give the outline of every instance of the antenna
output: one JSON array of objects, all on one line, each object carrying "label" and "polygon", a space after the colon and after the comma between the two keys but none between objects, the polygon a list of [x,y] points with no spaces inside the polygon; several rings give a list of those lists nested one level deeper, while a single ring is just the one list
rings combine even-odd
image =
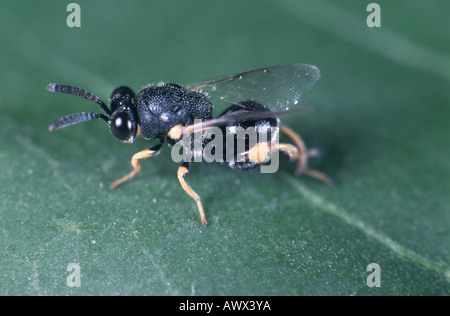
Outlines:
[{"label": "antenna", "polygon": [[47,86],[47,90],[53,92],[57,92],[74,95],[85,99],[98,104],[104,111],[107,115],[111,115],[111,111],[105,103],[96,96],[93,94],[83,89],[81,89],[77,87],[59,84],[52,83]]},{"label": "antenna", "polygon": [[78,113],[69,115],[61,118],[53,122],[49,127],[49,131],[51,131],[55,130],[82,122],[93,120],[98,118],[103,119],[106,123],[110,119],[106,116],[102,114],[94,113],[89,113],[81,112],[83,113]]},{"label": "antenna", "polygon": [[101,119],[108,123],[109,121],[109,116],[111,115],[111,111],[105,103],[93,94],[83,89],[78,88],[73,86],[64,85],[52,83],[47,86],[47,90],[53,92],[57,92],[74,95],[83,98],[87,100],[98,104],[104,111],[108,115],[98,114],[100,113],[85,112],[73,114],[63,117],[55,121],[47,128],[51,131],[55,130],[82,122],[88,121],[100,118]]}]

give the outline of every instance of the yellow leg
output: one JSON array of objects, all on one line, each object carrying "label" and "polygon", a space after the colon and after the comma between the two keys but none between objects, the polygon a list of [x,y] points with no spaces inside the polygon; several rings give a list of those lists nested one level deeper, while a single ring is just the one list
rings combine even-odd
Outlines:
[{"label": "yellow leg", "polygon": [[188,194],[196,201],[197,205],[200,215],[203,227],[204,226],[208,225],[207,224],[204,213],[200,198],[198,194],[187,184],[183,176],[189,172],[189,165],[188,163],[184,163],[182,164],[181,164],[177,172],[178,179],[182,187],[187,194]]},{"label": "yellow leg", "polygon": [[142,159],[151,157],[156,155],[160,152],[161,144],[159,144],[155,146],[148,149],[146,149],[137,153],[133,155],[131,162],[133,169],[129,174],[113,182],[110,186],[110,188],[114,188],[118,185],[126,181],[131,178],[140,171],[141,167],[139,160]]},{"label": "yellow leg", "polygon": [[299,159],[300,155],[298,148],[290,144],[280,143],[276,143],[272,144],[272,153],[278,150],[279,151],[281,151],[288,155],[291,160],[294,160]]},{"label": "yellow leg", "polygon": [[307,168],[308,152],[306,147],[303,141],[298,134],[297,134],[292,130],[282,125],[281,130],[281,131],[287,135],[289,137],[290,137],[294,144],[297,148],[299,152],[298,158],[299,160],[296,171],[297,174],[300,174],[304,172]]},{"label": "yellow leg", "polygon": [[279,143],[264,142],[262,143],[258,143],[248,150],[247,154],[249,161],[259,164],[267,160],[273,153],[277,151],[281,151],[287,154],[292,160],[298,159],[299,155],[299,152],[297,148],[291,144]]},{"label": "yellow leg", "polygon": [[331,185],[333,182],[331,178],[324,174],[318,171],[308,169],[307,163],[309,157],[313,157],[318,155],[318,151],[314,149],[310,150],[307,150],[306,146],[300,136],[292,130],[282,125],[281,131],[291,138],[291,139],[298,150],[298,159],[299,161],[296,170],[296,175],[304,174],[317,179]]}]

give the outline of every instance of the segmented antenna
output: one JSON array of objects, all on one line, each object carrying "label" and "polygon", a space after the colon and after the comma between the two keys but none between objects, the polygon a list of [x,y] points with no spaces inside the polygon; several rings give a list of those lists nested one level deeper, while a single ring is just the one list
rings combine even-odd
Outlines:
[{"label": "segmented antenna", "polygon": [[96,96],[93,94],[83,89],[77,88],[77,87],[59,84],[52,83],[47,86],[47,90],[53,92],[60,92],[62,93],[74,95],[88,100],[92,102],[96,103],[104,110],[107,115],[111,115],[111,111],[105,103]]},{"label": "segmented antenna", "polygon": [[51,131],[59,129],[68,126],[76,124],[81,122],[88,121],[100,118],[106,122],[110,121],[108,117],[102,114],[94,113],[89,113],[81,112],[83,113],[78,113],[69,115],[61,118],[53,122],[49,127],[49,131]]}]

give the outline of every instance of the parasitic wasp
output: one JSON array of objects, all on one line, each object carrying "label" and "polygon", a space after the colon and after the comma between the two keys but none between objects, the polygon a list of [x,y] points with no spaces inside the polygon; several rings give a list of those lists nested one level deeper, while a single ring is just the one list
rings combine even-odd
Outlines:
[{"label": "parasitic wasp", "polygon": [[[223,145],[219,155],[226,160],[231,168],[244,170],[251,169],[268,162],[274,153],[282,152],[297,161],[296,174],[305,174],[328,183],[332,182],[330,178],[321,172],[309,169],[307,165],[308,158],[317,155],[316,149],[308,150],[300,136],[292,130],[280,123],[280,116],[305,111],[298,108],[298,102],[303,92],[311,87],[320,77],[319,68],[305,64],[287,64],[258,69],[186,86],[170,83],[146,86],[135,94],[131,88],[123,86],[114,89],[109,100],[109,107],[99,98],[86,90],[71,86],[59,84],[49,84],[46,90],[74,95],[98,104],[105,113],[84,112],[68,115],[53,122],[49,127],[51,131],[82,122],[98,119],[105,121],[114,137],[125,143],[132,143],[138,134],[147,140],[154,139],[159,140],[158,144],[134,154],[131,159],[132,171],[111,184],[113,188],[134,176],[141,168],[140,160],[158,155],[164,142],[172,146],[195,133],[204,132],[214,127],[222,133],[222,138],[214,138],[216,145],[211,153],[218,153],[217,141]],[[185,192],[196,201],[203,226],[207,224],[200,197],[185,180],[185,176],[189,171],[190,160],[182,160],[177,172],[178,179]],[[230,133],[238,128],[253,129],[257,135],[256,142],[250,142],[247,134],[244,138],[244,146],[239,147],[233,142],[230,148],[228,141]],[[228,102],[228,108],[216,117],[212,117],[215,101]],[[291,139],[292,144],[278,142],[280,132],[285,134]],[[200,143],[200,151],[204,150],[213,140],[204,138]]]}]

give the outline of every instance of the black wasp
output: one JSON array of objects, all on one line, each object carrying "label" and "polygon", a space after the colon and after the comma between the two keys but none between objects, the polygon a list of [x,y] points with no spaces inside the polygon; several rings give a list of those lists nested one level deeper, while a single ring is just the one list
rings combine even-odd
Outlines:
[{"label": "black wasp", "polygon": [[[134,154],[131,160],[133,171],[111,184],[112,188],[134,176],[141,168],[139,160],[157,155],[166,140],[171,146],[188,135],[215,126],[226,132],[235,127],[254,127],[259,136],[270,128],[276,131],[274,135],[278,135],[280,131],[289,137],[293,144],[281,143],[266,136],[264,142],[259,141],[251,147],[247,143],[242,151],[234,153],[234,158],[240,157],[245,159],[229,161],[229,167],[240,169],[250,169],[268,161],[273,153],[280,151],[284,152],[292,159],[298,159],[296,173],[308,175],[331,184],[330,178],[320,172],[308,169],[307,164],[308,158],[317,154],[316,150],[308,150],[300,137],[292,130],[280,124],[279,116],[294,112],[290,107],[298,106],[298,101],[303,91],[310,88],[320,77],[320,72],[315,66],[303,64],[287,64],[258,69],[183,87],[177,84],[167,83],[148,86],[139,91],[137,95],[128,87],[120,86],[113,91],[110,98],[110,107],[90,92],[76,87],[51,83],[46,87],[50,91],[75,95],[96,103],[102,108],[105,114],[91,113],[78,113],[59,118],[48,127],[50,131],[78,123],[95,119],[102,119],[108,124],[111,132],[116,138],[125,143],[132,143],[137,135],[141,134],[144,139],[158,139],[159,144]],[[200,197],[185,181],[184,176],[189,170],[189,161],[183,161],[178,170],[177,175],[182,188],[196,201],[203,226],[207,225]],[[213,105],[210,100],[214,98],[227,102],[230,106],[220,116],[213,118]],[[201,146],[207,146],[206,140]]]}]

